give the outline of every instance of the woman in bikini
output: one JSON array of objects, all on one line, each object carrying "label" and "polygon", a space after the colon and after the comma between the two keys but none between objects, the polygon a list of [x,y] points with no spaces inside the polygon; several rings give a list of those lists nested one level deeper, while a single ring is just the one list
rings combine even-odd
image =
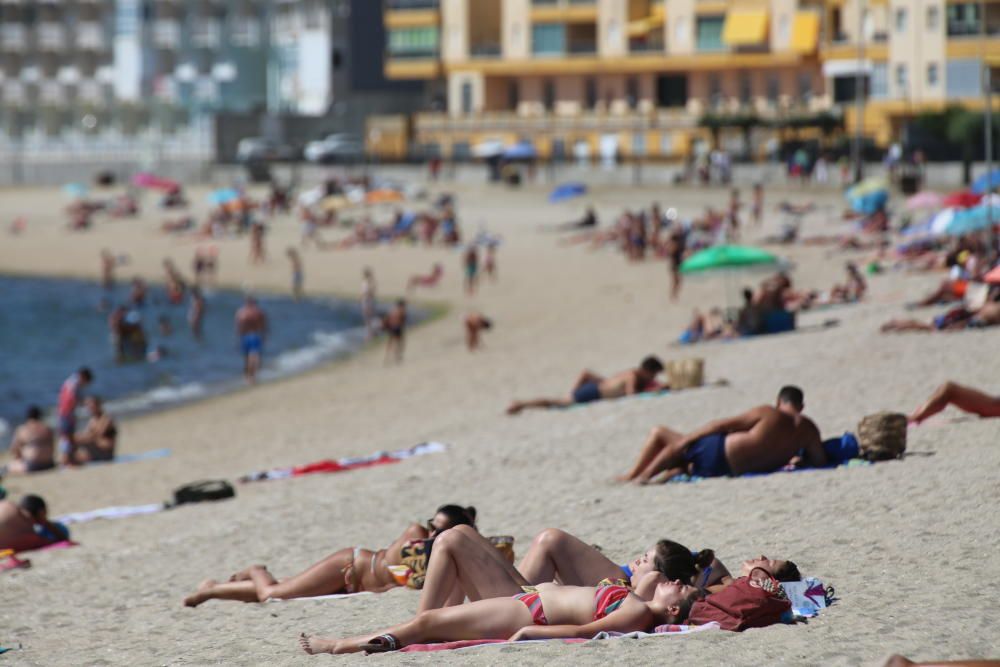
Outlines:
[{"label": "woman in bikini", "polygon": [[700,593],[697,588],[676,580],[670,581],[657,572],[646,574],[634,590],[619,585],[605,585],[594,587],[564,586],[553,583],[523,588],[510,583],[501,596],[452,607],[421,612],[412,620],[388,629],[374,636],[370,634],[341,640],[332,640],[300,635],[300,644],[307,653],[385,652],[428,641],[445,641],[491,639],[523,640],[557,638],[590,638],[602,631],[621,632],[649,631],[658,625],[680,623],[686,618],[691,606]]},{"label": "woman in bikini", "polygon": [[436,539],[429,561],[418,610],[422,612],[461,603],[465,597],[473,601],[510,595],[510,589],[550,582],[571,586],[592,586],[600,584],[615,584],[633,588],[648,574],[655,571],[668,579],[703,587],[717,583],[721,577],[729,574],[720,563],[715,571],[711,564],[716,563],[713,552],[707,550],[694,554],[684,546],[668,540],[662,540],[645,553],[623,565],[616,564],[593,547],[562,531],[550,529],[538,536],[517,569],[487,540],[469,527],[459,526]]},{"label": "woman in bikini", "polygon": [[185,606],[195,607],[211,599],[262,602],[270,598],[287,599],[342,593],[369,592],[382,592],[401,585],[394,577],[388,566],[402,565],[402,549],[411,542],[437,538],[444,532],[456,526],[465,526],[474,531],[476,512],[474,507],[465,508],[455,505],[446,505],[439,508],[426,526],[412,524],[389,547],[375,551],[358,547],[347,547],[328,556],[299,574],[279,581],[262,565],[255,565],[235,574],[226,582],[220,583],[214,580],[205,580],[195,592],[184,599]]}]

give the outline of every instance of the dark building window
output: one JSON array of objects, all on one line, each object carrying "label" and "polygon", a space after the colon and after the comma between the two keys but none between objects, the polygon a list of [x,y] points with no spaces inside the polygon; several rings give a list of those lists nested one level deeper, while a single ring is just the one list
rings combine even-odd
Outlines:
[{"label": "dark building window", "polygon": [[684,75],[662,75],[657,78],[657,106],[669,108],[674,107],[686,107],[688,99],[688,78]]},{"label": "dark building window", "polygon": [[550,80],[545,80],[543,87],[543,103],[546,110],[552,110],[555,105],[555,86],[554,82]]}]

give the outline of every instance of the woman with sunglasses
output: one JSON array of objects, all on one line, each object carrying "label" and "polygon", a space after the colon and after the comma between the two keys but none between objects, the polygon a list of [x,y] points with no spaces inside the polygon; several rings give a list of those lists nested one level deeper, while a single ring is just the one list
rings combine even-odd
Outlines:
[{"label": "woman with sunglasses", "polygon": [[476,511],[474,507],[446,505],[438,508],[426,526],[412,524],[388,547],[374,551],[359,547],[348,547],[335,552],[298,574],[279,581],[262,565],[254,565],[231,576],[227,582],[220,583],[210,579],[203,582],[194,593],[183,599],[186,606],[194,607],[213,599],[249,602],[263,602],[270,598],[287,599],[344,593],[367,592],[382,592],[401,585],[393,575],[389,567],[402,565],[403,547],[414,541],[432,540],[445,531],[455,526],[463,525],[475,528]]}]

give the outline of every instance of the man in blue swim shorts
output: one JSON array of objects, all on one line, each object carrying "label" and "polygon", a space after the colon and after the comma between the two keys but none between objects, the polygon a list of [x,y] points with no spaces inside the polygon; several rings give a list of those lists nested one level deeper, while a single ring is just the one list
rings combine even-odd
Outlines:
[{"label": "man in blue swim shorts", "polygon": [[244,361],[244,374],[248,383],[253,384],[256,380],[257,373],[260,367],[264,341],[268,330],[268,318],[252,296],[247,296],[243,306],[236,312],[236,331]]},{"label": "man in blue swim shorts", "polygon": [[586,370],[581,373],[568,396],[561,398],[542,398],[524,401],[515,401],[507,408],[507,414],[513,415],[529,408],[565,408],[577,404],[584,404],[604,399],[617,398],[653,390],[656,386],[656,378],[664,369],[662,362],[653,355],[642,360],[638,367],[624,371],[609,377],[604,377]]},{"label": "man in blue swim shorts", "polygon": [[780,390],[775,406],[762,405],[736,416],[713,421],[686,435],[661,426],[653,429],[632,469],[618,480],[646,484],[655,480],[665,482],[681,473],[702,477],[738,476],[748,473],[773,472],[787,465],[803,451],[805,465],[820,467],[826,465],[827,460],[819,430],[811,420],[803,415],[804,394],[798,387],[786,386]]}]

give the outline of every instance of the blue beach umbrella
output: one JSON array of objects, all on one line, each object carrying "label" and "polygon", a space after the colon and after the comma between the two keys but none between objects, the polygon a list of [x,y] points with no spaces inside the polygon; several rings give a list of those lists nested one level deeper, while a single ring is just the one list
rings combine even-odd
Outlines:
[{"label": "blue beach umbrella", "polygon": [[587,186],[582,183],[566,183],[560,185],[553,190],[549,197],[549,203],[557,203],[574,199],[587,194]]},{"label": "blue beach umbrella", "polygon": [[209,194],[209,203],[216,205],[222,205],[235,200],[239,199],[239,194],[236,190],[229,188],[216,190]]},{"label": "blue beach umbrella", "polygon": [[995,189],[1000,188],[1000,169],[996,169],[991,172],[983,175],[974,181],[971,190],[974,194],[984,194]]},{"label": "blue beach umbrella", "polygon": [[88,189],[86,185],[79,183],[68,183],[63,187],[63,191],[69,196],[77,199],[81,199],[86,197],[88,193]]},{"label": "blue beach umbrella", "polygon": [[538,156],[537,151],[530,141],[521,141],[506,148],[503,153],[503,157],[508,160],[535,160]]},{"label": "blue beach umbrella", "polygon": [[960,236],[984,230],[995,224],[1000,224],[1000,206],[992,205],[993,206],[981,205],[973,208],[955,211],[953,218],[945,228],[945,233],[954,236]]}]

